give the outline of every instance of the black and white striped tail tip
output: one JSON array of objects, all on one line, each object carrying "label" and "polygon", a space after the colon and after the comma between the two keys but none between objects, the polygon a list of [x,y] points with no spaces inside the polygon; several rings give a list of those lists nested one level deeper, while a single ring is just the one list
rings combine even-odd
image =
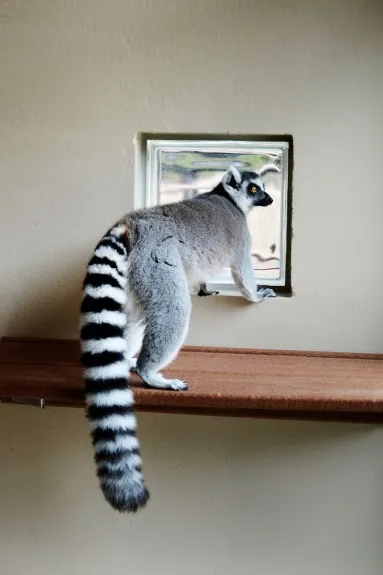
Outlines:
[{"label": "black and white striped tail tip", "polygon": [[105,498],[114,510],[123,513],[136,513],[146,505],[150,498],[150,494],[148,490],[145,486],[139,485],[134,486],[130,485],[126,492],[123,492],[119,489],[115,489],[112,487],[101,483],[101,488]]}]

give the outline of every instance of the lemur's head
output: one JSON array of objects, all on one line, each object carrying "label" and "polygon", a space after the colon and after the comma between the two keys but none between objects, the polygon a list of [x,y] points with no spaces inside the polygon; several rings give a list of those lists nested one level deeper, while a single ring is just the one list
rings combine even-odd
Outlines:
[{"label": "lemur's head", "polygon": [[257,172],[244,171],[240,172],[233,166],[224,174],[222,181],[222,185],[225,190],[232,198],[241,210],[246,214],[255,206],[260,206],[265,207],[271,205],[273,200],[266,191],[262,181],[261,176],[270,171],[280,171],[277,167],[269,164]]}]

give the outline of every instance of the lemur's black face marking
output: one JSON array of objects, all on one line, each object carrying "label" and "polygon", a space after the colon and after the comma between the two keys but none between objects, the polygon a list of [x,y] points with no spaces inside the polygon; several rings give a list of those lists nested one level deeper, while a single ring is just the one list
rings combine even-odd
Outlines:
[{"label": "lemur's black face marking", "polygon": [[250,200],[253,206],[258,206],[265,207],[270,205],[273,203],[273,199],[271,197],[266,191],[263,183],[259,175],[255,172],[241,172],[242,181],[242,185],[246,192],[247,196]]},{"label": "lemur's black face marking", "polygon": [[273,200],[266,191],[263,182],[259,173],[247,171],[239,172],[235,167],[231,167],[222,179],[222,186],[243,213],[247,214],[252,207],[259,206],[265,207],[272,204]]},{"label": "lemur's black face marking", "polygon": [[270,205],[273,203],[273,199],[270,196],[265,190],[265,189],[258,185],[252,182],[250,182],[247,188],[247,192],[248,196],[252,198],[252,205],[265,207]]}]

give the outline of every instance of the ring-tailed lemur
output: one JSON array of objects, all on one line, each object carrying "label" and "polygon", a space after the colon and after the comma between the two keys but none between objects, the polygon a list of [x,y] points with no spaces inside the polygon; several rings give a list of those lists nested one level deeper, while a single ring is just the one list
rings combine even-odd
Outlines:
[{"label": "ring-tailed lemur", "polygon": [[[89,263],[84,281],[81,311],[81,342],[86,390],[87,417],[90,423],[98,475],[105,498],[116,510],[135,512],[147,502],[149,493],[145,485],[133,410],[133,395],[127,384],[130,370],[135,369],[146,385],[159,389],[186,390],[188,384],[177,379],[165,379],[159,371],[175,358],[187,334],[191,306],[190,287],[199,289],[200,296],[212,294],[205,283],[225,267],[230,267],[236,284],[242,295],[253,303],[276,295],[270,288],[257,290],[250,254],[251,239],[245,216],[255,206],[269,206],[273,201],[265,190],[259,172],[240,172],[232,166],[215,189],[192,199],[133,212],[121,219],[99,242]],[[140,349],[137,361],[133,358]]]}]

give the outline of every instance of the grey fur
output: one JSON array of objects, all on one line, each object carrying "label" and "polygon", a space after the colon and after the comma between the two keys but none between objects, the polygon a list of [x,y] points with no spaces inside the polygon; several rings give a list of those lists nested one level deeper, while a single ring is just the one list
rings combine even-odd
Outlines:
[{"label": "grey fur", "polygon": [[[137,361],[137,372],[149,386],[174,389],[186,389],[184,382],[173,380],[168,384],[157,372],[175,358],[187,334],[191,305],[189,288],[211,293],[206,284],[223,268],[230,267],[236,284],[242,295],[251,302],[259,302],[276,294],[270,289],[258,290],[253,271],[250,252],[251,240],[245,216],[251,208],[264,202],[273,202],[266,191],[258,173],[247,173],[242,175],[234,168],[226,173],[222,181],[222,186],[226,193],[219,187],[211,192],[182,202],[141,210],[126,216],[120,223],[132,231],[129,261],[128,284],[137,306],[141,310],[145,325],[142,349]],[[253,184],[258,188],[254,196],[247,189]]]},{"label": "grey fur", "polygon": [[[225,174],[220,184],[212,191],[182,202],[141,210],[128,214],[113,227],[99,243],[89,264],[84,286],[82,343],[87,391],[88,417],[91,423],[101,486],[108,501],[119,511],[135,511],[147,502],[149,495],[144,483],[138,446],[135,435],[135,420],[132,413],[133,399],[124,390],[124,378],[128,379],[129,370],[135,369],[147,386],[178,391],[187,389],[186,382],[176,379],[165,379],[159,371],[176,357],[186,337],[191,309],[190,288],[202,295],[214,294],[208,287],[208,282],[225,267],[231,267],[234,280],[242,295],[251,302],[258,302],[276,295],[271,289],[258,290],[252,266],[250,251],[251,239],[245,216],[253,207],[270,205],[272,200],[265,190],[259,174],[254,172],[239,172],[234,167]],[[100,307],[105,300],[107,315],[100,315]]]}]

